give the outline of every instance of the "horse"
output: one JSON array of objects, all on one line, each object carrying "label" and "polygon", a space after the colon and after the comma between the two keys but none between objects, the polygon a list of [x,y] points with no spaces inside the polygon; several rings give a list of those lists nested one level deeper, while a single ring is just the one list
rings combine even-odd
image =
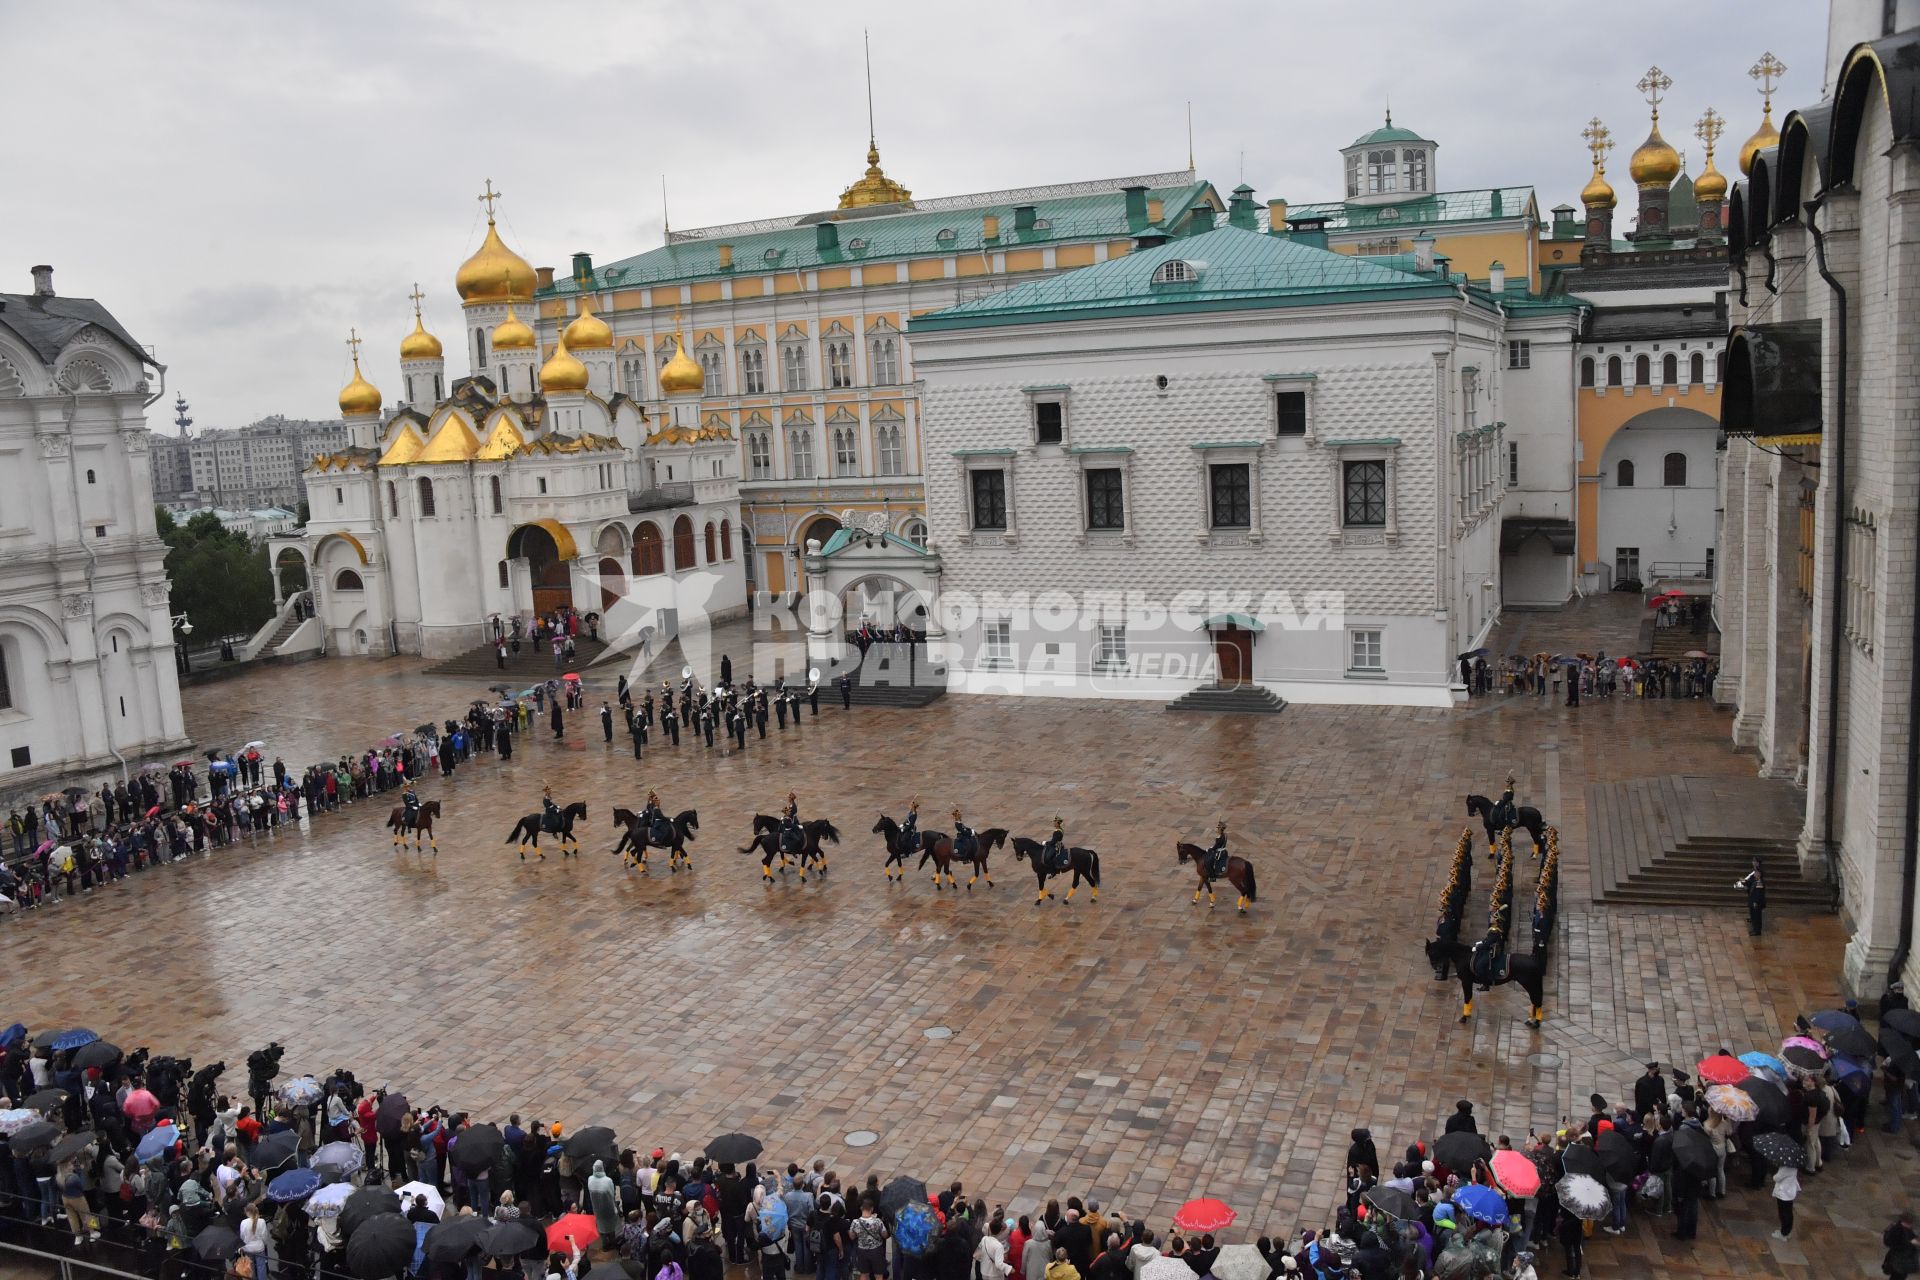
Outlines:
[{"label": "horse", "polygon": [[[1237,910],[1244,914],[1257,899],[1257,884],[1254,869],[1250,862],[1236,855],[1229,855],[1224,878],[1238,891]],[[1214,905],[1214,879],[1209,873],[1211,858],[1209,851],[1197,845],[1177,841],[1178,862],[1183,865],[1191,860],[1195,865],[1200,882],[1192,901],[1197,904],[1203,891],[1206,893],[1210,910]]]},{"label": "horse", "polygon": [[[780,858],[782,875],[786,870],[789,857],[780,847],[780,819],[761,814],[754,817],[754,835],[747,846],[738,849],[740,853],[762,852],[763,879],[771,883],[773,859]],[[840,833],[828,819],[814,819],[802,823],[803,838],[801,847],[793,857],[799,863],[799,881],[804,884],[808,863],[813,863],[823,876],[826,870],[826,859],[821,846],[822,839],[838,844]]]},{"label": "horse", "polygon": [[919,865],[922,869],[931,858],[935,866],[934,882],[937,889],[943,889],[942,878],[944,874],[947,885],[958,885],[950,869],[954,862],[971,862],[974,870],[966,886],[970,891],[976,878],[984,878],[989,888],[994,887],[988,869],[988,860],[993,850],[1005,842],[1009,832],[1003,828],[991,828],[976,832],[976,850],[970,858],[955,858],[953,851],[953,836],[942,832],[926,831],[921,833],[922,856]]},{"label": "horse", "polygon": [[[1481,817],[1487,834],[1490,854],[1494,857],[1500,832],[1495,829],[1495,802],[1482,795],[1470,794],[1466,798],[1466,810],[1469,817]],[[1528,832],[1534,842],[1536,855],[1543,856],[1545,824],[1541,812],[1533,806],[1516,806],[1515,826]]]},{"label": "horse", "polygon": [[899,823],[882,812],[872,829],[873,833],[883,835],[887,856],[883,864],[883,870],[889,882],[894,881],[896,866],[900,880],[904,881],[906,875],[905,860],[914,849],[902,840],[902,830]]},{"label": "horse", "polygon": [[[1521,985],[1531,999],[1531,1015],[1526,1022],[1531,1028],[1539,1028],[1544,1021],[1544,987],[1547,958],[1545,953],[1522,954],[1508,953],[1506,971],[1497,977],[1491,985],[1497,986],[1512,982]],[[1425,943],[1426,955],[1438,976],[1450,965],[1458,976],[1462,991],[1462,1010],[1459,1020],[1463,1024],[1472,1016],[1474,976],[1472,970],[1472,948],[1461,942],[1446,943],[1431,938]]]},{"label": "horse", "polygon": [[628,868],[638,867],[644,874],[647,870],[646,850],[650,847],[669,849],[669,873],[676,873],[682,862],[691,871],[691,859],[684,846],[692,840],[699,825],[696,809],[689,809],[675,816],[670,823],[674,836],[671,845],[661,845],[642,826],[639,813],[623,808],[613,810],[613,823],[625,829],[612,853],[617,855],[626,851]]},{"label": "horse", "polygon": [[[539,837],[542,831],[544,813],[533,813],[525,816],[516,823],[505,842],[509,844],[519,842],[519,857],[523,862],[530,843],[540,860],[544,860],[546,854],[539,849]],[[583,802],[573,802],[560,811],[560,827],[557,833],[562,856],[570,856],[579,852],[579,842],[572,832],[574,821],[587,818],[587,805]]]},{"label": "horse", "polygon": [[434,822],[441,814],[441,801],[434,800],[421,803],[409,822],[405,805],[394,807],[386,824],[387,828],[393,830],[393,848],[398,849],[404,844],[408,830],[413,831],[413,847],[416,852],[420,850],[420,838],[423,833],[426,837],[433,853],[437,857],[437,842],[433,835]]},{"label": "horse", "polygon": [[[1065,901],[1070,902],[1074,892],[1083,879],[1091,885],[1091,897],[1097,903],[1099,888],[1099,856],[1095,850],[1076,847],[1068,849],[1069,865],[1066,870],[1071,872],[1073,878]],[[1012,842],[1016,858],[1030,861],[1036,873],[1039,891],[1034,906],[1054,896],[1045,886],[1049,876],[1067,872],[1053,872],[1047,866],[1043,843],[1024,837],[1013,837]]]}]

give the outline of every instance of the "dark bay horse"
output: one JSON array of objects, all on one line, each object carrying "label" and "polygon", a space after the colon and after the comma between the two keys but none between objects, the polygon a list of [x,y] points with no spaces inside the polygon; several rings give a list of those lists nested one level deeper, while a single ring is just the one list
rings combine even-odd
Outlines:
[{"label": "dark bay horse", "polygon": [[953,835],[932,830],[921,832],[921,869],[930,858],[935,864],[934,882],[937,889],[944,889],[941,876],[945,876],[946,885],[958,886],[950,867],[954,862],[972,863],[973,872],[966,886],[970,891],[976,878],[985,878],[988,887],[994,887],[988,869],[988,861],[992,851],[1004,843],[1008,835],[1007,828],[991,828],[975,832],[977,846],[970,858],[956,858],[953,853]]},{"label": "dark bay horse", "polygon": [[[1254,869],[1250,862],[1236,855],[1229,855],[1224,878],[1238,891],[1237,910],[1244,914],[1257,899],[1257,884]],[[1177,846],[1178,862],[1184,864],[1190,861],[1194,863],[1200,881],[1192,901],[1198,904],[1202,892],[1206,893],[1210,910],[1214,904],[1214,881],[1208,870],[1211,858],[1208,850],[1197,845],[1179,842]]]},{"label": "dark bay horse", "polygon": [[[1495,829],[1495,802],[1482,795],[1470,794],[1466,798],[1466,809],[1468,816],[1481,818],[1487,834],[1490,856],[1496,847],[1501,833]],[[1516,806],[1516,827],[1527,831],[1533,840],[1536,855],[1544,855],[1545,820],[1540,811],[1533,806]]]},{"label": "dark bay horse", "polygon": [[[1492,985],[1516,983],[1522,986],[1531,999],[1531,1016],[1526,1020],[1529,1026],[1537,1028],[1544,1022],[1544,986],[1547,958],[1545,953],[1518,954],[1509,952],[1507,956],[1507,969]],[[1430,939],[1425,943],[1427,957],[1438,975],[1449,964],[1459,978],[1462,990],[1462,1011],[1459,1020],[1464,1023],[1471,1017],[1473,1008],[1472,948],[1461,942],[1447,943]]]},{"label": "dark bay horse", "polygon": [[437,842],[433,835],[434,822],[441,814],[441,803],[437,800],[423,802],[418,808],[411,822],[408,821],[405,805],[393,809],[386,824],[387,828],[394,831],[393,846],[396,850],[402,846],[409,831],[413,832],[413,847],[416,852],[420,849],[421,835],[425,835],[433,853],[437,856]]},{"label": "dark bay horse", "polygon": [[[789,857],[780,847],[780,819],[759,813],[754,819],[754,835],[748,845],[739,849],[740,853],[761,852],[764,879],[771,882],[773,860],[780,858],[782,875],[786,871]],[[808,866],[813,863],[823,875],[826,870],[826,859],[821,846],[822,839],[838,844],[840,834],[835,826],[827,819],[814,819],[802,823],[803,843],[794,858],[798,863],[800,881],[804,883]]]},{"label": "dark bay horse", "polygon": [[[1100,882],[1099,857],[1095,850],[1070,846],[1068,871],[1073,875],[1066,900],[1070,902],[1074,892],[1083,879],[1091,886],[1091,898],[1097,902]],[[1046,888],[1046,881],[1052,875],[1067,872],[1054,872],[1047,867],[1043,843],[1024,837],[1014,837],[1011,842],[1017,859],[1028,860],[1035,870],[1038,884],[1038,893],[1034,906],[1054,896]]]},{"label": "dark bay horse", "polygon": [[648,870],[646,853],[649,847],[669,849],[669,873],[676,873],[682,862],[691,871],[691,859],[684,845],[695,839],[694,833],[699,827],[697,811],[693,809],[682,811],[671,820],[673,839],[670,845],[660,845],[643,826],[638,812],[616,807],[613,811],[613,823],[624,830],[613,852],[617,855],[626,852],[628,868],[637,867],[644,873]]},{"label": "dark bay horse", "polygon": [[887,855],[882,867],[887,879],[893,882],[897,870],[899,879],[904,881],[907,873],[905,863],[919,841],[909,842],[903,838],[900,824],[882,812],[872,829],[873,833],[883,835]]},{"label": "dark bay horse", "polygon": [[[519,842],[519,856],[523,862],[530,844],[541,861],[546,856],[539,848],[539,838],[542,831],[543,813],[536,812],[525,816],[516,823],[505,842],[509,844]],[[570,856],[579,852],[579,843],[573,832],[574,823],[586,819],[588,806],[583,802],[573,802],[560,810],[560,827],[556,833],[563,856]]]}]

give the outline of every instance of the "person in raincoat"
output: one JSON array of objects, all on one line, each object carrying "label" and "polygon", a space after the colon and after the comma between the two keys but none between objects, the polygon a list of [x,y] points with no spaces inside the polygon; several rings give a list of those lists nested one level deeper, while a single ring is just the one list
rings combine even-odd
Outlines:
[{"label": "person in raincoat", "polygon": [[589,1206],[603,1247],[611,1247],[620,1230],[621,1224],[620,1204],[617,1184],[605,1173],[603,1160],[595,1160],[587,1184]]},{"label": "person in raincoat", "polygon": [[1064,1248],[1055,1248],[1053,1252],[1053,1260],[1046,1265],[1043,1275],[1043,1280],[1081,1280],[1080,1273],[1068,1259]]}]

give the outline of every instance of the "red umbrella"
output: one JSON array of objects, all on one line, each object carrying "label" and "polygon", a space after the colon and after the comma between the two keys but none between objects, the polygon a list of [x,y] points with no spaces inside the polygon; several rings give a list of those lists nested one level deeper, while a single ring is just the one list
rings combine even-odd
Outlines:
[{"label": "red umbrella", "polygon": [[139,1118],[150,1116],[156,1112],[159,1106],[157,1096],[142,1087],[129,1092],[122,1106],[123,1113],[132,1118]]},{"label": "red umbrella", "polygon": [[1521,1197],[1533,1195],[1539,1190],[1541,1183],[1540,1173],[1532,1161],[1521,1152],[1512,1150],[1501,1150],[1494,1153],[1491,1160],[1491,1169],[1501,1188],[1510,1194]]},{"label": "red umbrella", "polygon": [[578,673],[569,671],[563,675],[562,680],[570,682],[578,682],[582,679]]},{"label": "red umbrella", "polygon": [[1650,598],[1648,602],[1648,608],[1656,608],[1669,601],[1686,597],[1686,593],[1681,591],[1667,591]]},{"label": "red umbrella", "polygon": [[146,812],[145,817],[149,820],[161,812],[161,806],[155,805]]},{"label": "red umbrella", "polygon": [[1185,1231],[1202,1233],[1222,1230],[1233,1223],[1236,1216],[1233,1210],[1221,1200],[1210,1198],[1200,1198],[1188,1202],[1179,1209],[1174,1218],[1175,1225]]},{"label": "red umbrella", "polygon": [[598,1242],[599,1234],[593,1215],[577,1212],[562,1216],[548,1228],[546,1237],[549,1251],[567,1255],[569,1251],[569,1238],[584,1252],[590,1249]]},{"label": "red umbrella", "polygon": [[1696,1073],[1705,1083],[1736,1085],[1746,1080],[1750,1074],[1746,1066],[1730,1055],[1717,1054],[1698,1063]]}]

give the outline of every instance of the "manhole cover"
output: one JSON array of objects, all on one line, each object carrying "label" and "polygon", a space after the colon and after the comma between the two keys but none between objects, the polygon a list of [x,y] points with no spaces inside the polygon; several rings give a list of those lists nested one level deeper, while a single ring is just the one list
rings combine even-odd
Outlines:
[{"label": "manhole cover", "polygon": [[1527,1063],[1538,1068],[1558,1068],[1561,1064],[1560,1056],[1550,1053],[1537,1053],[1528,1056]]},{"label": "manhole cover", "polygon": [[931,1040],[944,1040],[952,1037],[952,1030],[944,1025],[937,1025],[927,1029],[924,1033],[925,1037]]},{"label": "manhole cover", "polygon": [[863,1148],[868,1147],[876,1143],[879,1135],[875,1131],[859,1130],[847,1134],[845,1139],[847,1146],[855,1148]]}]

